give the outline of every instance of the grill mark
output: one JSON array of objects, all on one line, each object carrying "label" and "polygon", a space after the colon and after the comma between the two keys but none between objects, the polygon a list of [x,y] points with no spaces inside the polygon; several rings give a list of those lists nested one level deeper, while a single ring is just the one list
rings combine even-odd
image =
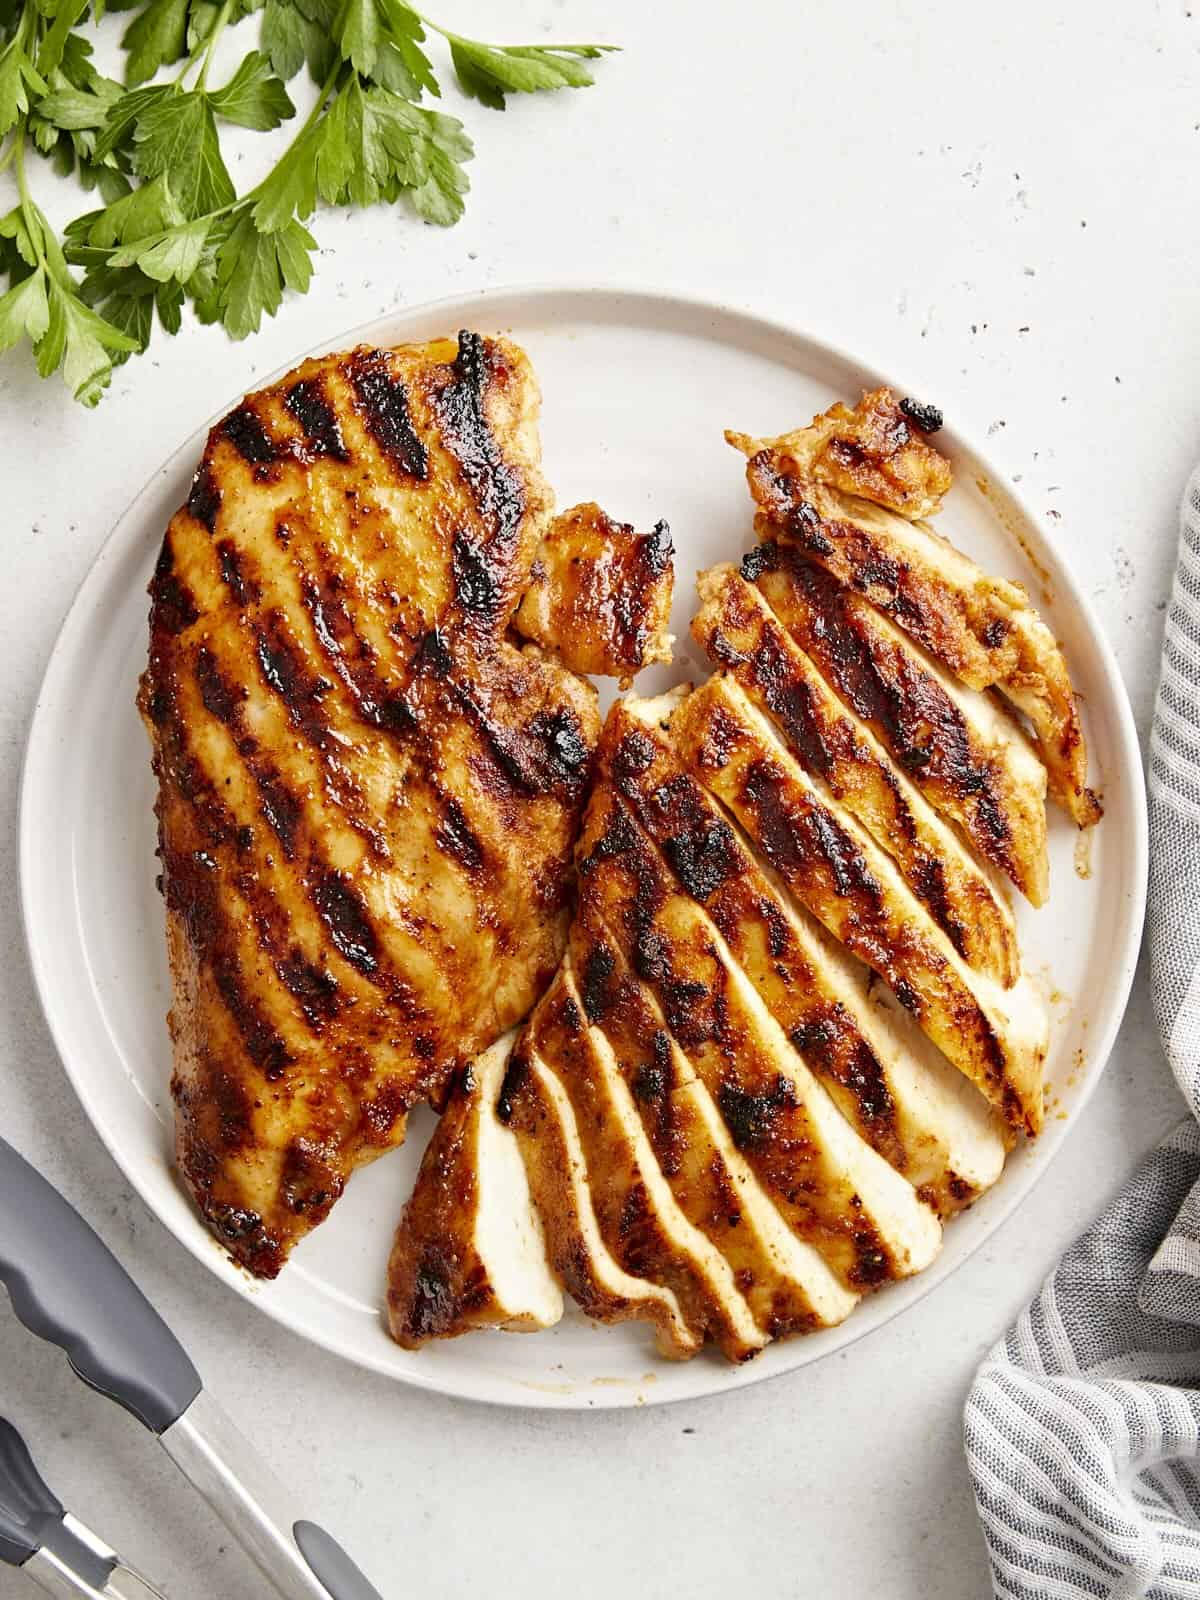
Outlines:
[{"label": "grill mark", "polygon": [[231,540],[221,540],[215,545],[220,576],[239,606],[257,602],[261,597],[261,586],[249,570],[245,556]]},{"label": "grill mark", "polygon": [[780,789],[785,777],[771,762],[756,758],[746,768],[742,782],[743,799],[758,825],[764,854],[780,872],[805,876],[822,863],[831,874],[837,896],[864,900],[873,914],[878,914],[883,900],[883,889],[870,871],[860,849],[837,821],[820,807],[805,800],[796,806],[785,801]]},{"label": "grill mark", "polygon": [[760,1149],[774,1141],[776,1124],[781,1113],[795,1109],[798,1103],[795,1085],[788,1077],[780,1073],[770,1093],[757,1095],[746,1092],[727,1082],[720,1084],[716,1099],[736,1149],[743,1152]]},{"label": "grill mark", "polygon": [[172,537],[169,530],[163,541],[149,588],[152,603],[151,616],[151,632],[161,631],[175,637],[197,621],[199,615],[194,598],[176,571]]},{"label": "grill mark", "polygon": [[755,574],[785,567],[808,614],[800,644],[814,655],[838,692],[863,720],[878,729],[898,761],[924,786],[931,780],[970,809],[972,836],[987,855],[1019,882],[1022,877],[1012,852],[1012,830],[995,784],[995,773],[991,761],[979,762],[973,752],[970,728],[958,707],[926,671],[900,652],[890,664],[881,659],[855,618],[844,592],[826,572],[800,559],[788,559],[778,546],[759,547],[769,553]]},{"label": "grill mark", "polygon": [[612,1000],[609,986],[616,964],[614,953],[603,944],[597,943],[589,951],[579,985],[581,999],[589,1022],[595,1025],[603,1017]]},{"label": "grill mark", "polygon": [[310,1225],[314,1226],[324,1218],[344,1189],[345,1179],[331,1164],[320,1146],[310,1139],[299,1137],[290,1142],[285,1152],[281,1173],[281,1195],[283,1202],[293,1215],[306,1217]]},{"label": "grill mark", "polygon": [[663,854],[683,886],[695,901],[704,903],[726,882],[741,869],[741,857],[731,828],[723,819],[706,818],[690,831],[660,841]]},{"label": "grill mark", "polygon": [[485,865],[485,855],[482,845],[472,829],[461,806],[456,799],[450,797],[445,800],[444,815],[435,832],[435,840],[439,847],[461,864],[471,876],[479,874]]},{"label": "grill mark", "polygon": [[521,476],[505,460],[488,426],[485,397],[495,377],[489,343],[479,334],[463,330],[458,337],[458,352],[452,367],[452,380],[432,399],[444,445],[456,462],[482,518],[491,531],[496,560],[507,561],[512,552],[527,505]]},{"label": "grill mark", "polygon": [[265,465],[273,463],[280,458],[280,450],[267,430],[265,423],[248,398],[216,427],[216,436],[227,440],[249,465]]},{"label": "grill mark", "polygon": [[489,545],[481,546],[473,541],[469,533],[461,529],[454,532],[452,544],[452,574],[456,598],[463,611],[490,621],[496,617],[502,596],[497,570],[493,570]]},{"label": "grill mark", "polygon": [[300,380],[289,389],[284,398],[286,408],[299,424],[304,434],[307,459],[329,457],[344,463],[350,460],[337,415],[329,401],[322,377]]},{"label": "grill mark", "polygon": [[327,928],[334,946],[347,962],[365,976],[375,979],[379,969],[378,939],[364,904],[345,873],[326,869],[310,885],[310,897]]},{"label": "grill mark", "polygon": [[358,414],[364,426],[384,454],[406,477],[425,482],[429,476],[429,454],[413,424],[405,388],[389,369],[387,355],[382,350],[357,351],[340,367],[355,395]]},{"label": "grill mark", "polygon": [[213,474],[209,461],[205,459],[195,473],[186,505],[188,512],[212,534],[215,530],[215,525],[222,501],[221,489]]}]

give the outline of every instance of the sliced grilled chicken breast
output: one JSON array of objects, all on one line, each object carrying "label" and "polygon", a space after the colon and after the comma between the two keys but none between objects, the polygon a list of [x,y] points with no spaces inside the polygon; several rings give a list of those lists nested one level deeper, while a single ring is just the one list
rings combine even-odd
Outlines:
[{"label": "sliced grilled chicken breast", "polygon": [[555,652],[575,672],[616,677],[627,685],[644,666],[671,660],[672,637],[668,632],[673,590],[672,541],[667,523],[659,522],[651,533],[637,533],[632,526],[615,521],[594,502],[578,505],[555,518],[537,551],[529,585],[514,618],[514,627],[525,637]]},{"label": "sliced grilled chicken breast", "polygon": [[927,524],[908,519],[930,515],[930,508],[918,509],[872,493],[872,483],[835,485],[812,475],[806,462],[810,452],[803,433],[764,442],[730,434],[729,441],[748,455],[748,481],[759,510],[755,525],[760,539],[787,538],[844,584],[863,594],[973,690],[999,689],[1030,719],[1050,779],[1050,792],[1081,828],[1098,821],[1102,808],[1087,783],[1087,752],[1075,696],[1062,651],[1020,584],[990,576]]},{"label": "sliced grilled chicken breast", "polygon": [[717,666],[728,669],[757,706],[771,717],[797,759],[826,783],[831,792],[893,858],[910,888],[965,961],[1008,987],[1019,975],[1019,957],[1012,915],[957,837],[886,754],[868,728],[839,702],[810,659],[772,614],[762,595],[730,565],[699,574],[698,585],[702,606],[691,627],[694,637]]},{"label": "sliced grilled chicken breast", "polygon": [[776,471],[811,484],[824,485],[892,509],[911,519],[934,516],[951,484],[950,463],[925,441],[924,433],[941,426],[941,415],[910,401],[898,402],[887,388],[864,392],[860,403],[852,408],[839,401],[805,427],[773,439],[754,439],[744,434],[726,432],[726,440],[749,458],[755,474]]},{"label": "sliced grilled chicken breast", "polygon": [[563,1294],[549,1268],[540,1218],[532,1202],[516,1138],[494,1114],[516,1033],[511,1031],[457,1073],[453,1091],[423,1157],[414,1188],[399,1225],[389,1263],[387,1291],[388,1325],[394,1339],[413,1350],[433,1338],[452,1337],[481,1327],[528,1331],[554,1326],[563,1316]]},{"label": "sliced grilled chicken breast", "polygon": [[459,342],[321,357],[246,401],[213,430],[187,504],[170,523],[152,586],[150,657],[138,702],[152,740],[173,994],[171,1017],[179,1167],[214,1234],[253,1273],[273,1277],[296,1241],[327,1214],[355,1166],[403,1139],[406,1107],[438,1090],[456,1066],[526,1014],[558,964],[569,920],[571,850],[598,725],[595,692],[561,667],[503,637],[545,523],[549,499],[537,462],[537,388],[525,356],[506,342],[464,334]]},{"label": "sliced grilled chicken breast", "polygon": [[968,968],[908,889],[891,860],[827,790],[795,761],[734,679],[722,673],[686,698],[672,718],[672,730],[691,768],[734,813],[755,844],[796,895],[846,948],[885,979],[942,1052],[972,1081],[1015,1128],[1036,1134],[1043,1119],[1041,1072],[1048,1038],[1045,1014],[1026,978],[1007,989]]},{"label": "sliced grilled chicken breast", "polygon": [[963,689],[862,597],[841,586],[823,569],[804,559],[796,548],[772,543],[759,546],[744,558],[741,573],[758,587],[775,615],[849,709],[865,723],[931,805],[959,827],[984,860],[1005,873],[1035,907],[1044,904],[1049,889],[1045,804],[1046,771],[1016,724],[990,696]]},{"label": "sliced grilled chicken breast", "polygon": [[717,1105],[666,1026],[663,1014],[646,985],[633,975],[614,942],[584,911],[573,925],[569,948],[574,972],[587,975],[581,994],[592,1033],[598,1035],[630,1092],[659,1165],[683,1213],[721,1250],[761,1329],[774,1338],[834,1324],[847,1316],[859,1297],[840,1283],[816,1250],[793,1234],[736,1146]]},{"label": "sliced grilled chicken breast", "polygon": [[[624,801],[601,784],[593,793],[579,847],[580,895],[588,914],[601,921],[629,965],[647,982],[671,1032],[720,1109],[736,1145],[795,1232],[820,1252],[840,1282],[853,1291],[921,1270],[941,1243],[938,1220],[897,1173],[853,1130],[799,1056],[734,961],[714,925],[676,881]],[[584,970],[580,980],[586,998],[590,974]]]},{"label": "sliced grilled chicken breast", "polygon": [[534,1201],[542,1219],[550,1261],[558,1279],[587,1314],[600,1321],[647,1320],[653,1325],[659,1352],[670,1359],[686,1359],[702,1348],[703,1328],[690,1322],[673,1289],[627,1270],[609,1248],[596,1213],[584,1146],[571,1100],[557,1074],[541,1061],[523,1037],[510,1058],[497,1109],[502,1119],[514,1132],[520,1145]]},{"label": "sliced grilled chicken breast", "polygon": [[598,752],[598,779],[611,783],[658,846],[683,886],[704,909],[777,1023],[857,1131],[945,1217],[990,1185],[1002,1170],[1006,1149],[1003,1123],[981,1096],[919,1032],[883,1010],[868,990],[866,969],[849,960],[767,868],[763,870],[728,813],[684,769],[670,742],[669,719],[680,698],[676,693],[652,701],[628,700],[609,713]]},{"label": "sliced grilled chicken breast", "polygon": [[657,1162],[630,1091],[602,1034],[588,1027],[568,957],[531,1021],[525,1045],[545,1071],[552,1074],[570,1101],[586,1168],[593,1209],[605,1244],[626,1272],[670,1288],[698,1342],[711,1335],[729,1360],[741,1361],[755,1354],[766,1342],[723,1254],[683,1212]]}]

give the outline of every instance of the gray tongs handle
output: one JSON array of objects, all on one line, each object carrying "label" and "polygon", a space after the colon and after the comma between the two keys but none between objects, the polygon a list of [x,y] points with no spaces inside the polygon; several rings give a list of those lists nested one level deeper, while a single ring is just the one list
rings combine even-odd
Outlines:
[{"label": "gray tongs handle", "polygon": [[127,1409],[158,1435],[185,1411],[202,1388],[200,1376],[178,1340],[101,1240],[72,1207],[25,1159],[0,1137],[0,1280],[8,1289],[16,1315],[32,1333],[62,1348],[80,1378]]},{"label": "gray tongs handle", "polygon": [[20,1433],[12,1423],[0,1417],[0,1561],[19,1568],[45,1552],[55,1559],[54,1566],[79,1580],[75,1587],[78,1592],[103,1591],[116,1563],[115,1558],[105,1558],[75,1534],[61,1502],[42,1478]]}]

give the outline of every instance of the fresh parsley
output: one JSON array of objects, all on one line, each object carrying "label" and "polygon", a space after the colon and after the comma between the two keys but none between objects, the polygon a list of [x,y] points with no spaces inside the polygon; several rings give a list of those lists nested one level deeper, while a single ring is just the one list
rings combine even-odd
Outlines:
[{"label": "fresh parsley", "polygon": [[[471,40],[433,23],[404,0],[0,0],[0,174],[12,170],[17,204],[0,219],[0,273],[8,282],[0,301],[0,352],[28,342],[43,377],[60,369],[73,396],[89,406],[99,401],[116,364],[148,346],[154,327],[177,333],[186,302],[203,322],[219,322],[235,340],[248,336],[279,309],[285,290],[304,291],[311,281],[316,240],[305,224],[319,204],[353,207],[402,202],[427,223],[450,226],[462,215],[473,145],[460,120],[425,103],[440,98],[439,80],[426,45],[432,33],[444,41],[460,89],[487,107],[504,110],[507,95],[587,86],[594,81],[587,63],[613,47],[596,45],[499,46]],[[272,133],[297,116],[286,85],[305,67],[317,87],[317,99],[261,183],[239,195],[221,152],[223,124]],[[58,233],[36,203],[31,182],[31,154],[95,191],[98,204]],[[99,21],[106,9],[131,13],[123,29],[124,83],[98,73],[85,29]],[[254,15],[257,40],[226,83],[209,84],[217,39]]]}]

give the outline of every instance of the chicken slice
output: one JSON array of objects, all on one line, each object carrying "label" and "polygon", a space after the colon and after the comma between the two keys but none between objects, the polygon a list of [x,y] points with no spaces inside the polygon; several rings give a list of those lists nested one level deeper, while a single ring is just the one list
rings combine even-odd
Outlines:
[{"label": "chicken slice", "polygon": [[[919,1271],[939,1249],[941,1230],[933,1211],[920,1201],[910,1185],[856,1134],[803,1062],[734,961],[718,931],[697,904],[683,892],[624,801],[603,785],[594,790],[579,848],[580,894],[585,914],[601,923],[631,968],[647,983],[670,1031],[720,1109],[735,1144],[794,1231],[819,1251],[842,1284],[854,1292]],[[587,1009],[594,974],[585,968],[579,980]]]},{"label": "chicken slice", "polygon": [[672,731],[691,769],[736,816],[757,847],[804,905],[855,955],[884,979],[942,1052],[971,1080],[1014,1128],[1035,1134],[1043,1124],[1042,1069],[1047,1043],[1046,1016],[1026,977],[1007,990],[968,968],[909,891],[892,862],[832,796],[793,759],[735,680],[721,673],[687,698],[672,717]]},{"label": "chicken slice", "polygon": [[824,485],[890,508],[911,519],[934,516],[951,484],[951,464],[925,441],[923,434],[942,426],[939,412],[908,400],[898,402],[887,388],[864,392],[860,403],[852,408],[838,401],[809,425],[774,439],[758,439],[728,431],[726,439],[750,458],[753,467],[760,454],[764,459],[761,472],[779,471],[806,483]]},{"label": "chicken slice", "polygon": [[729,1264],[760,1328],[774,1338],[835,1324],[845,1319],[859,1298],[840,1283],[815,1249],[792,1233],[735,1144],[712,1097],[668,1031],[662,1013],[645,985],[632,974],[612,940],[584,914],[573,925],[569,950],[574,972],[586,974],[590,1029],[626,1083],[657,1160],[683,1213],[714,1243]]},{"label": "chicken slice", "polygon": [[517,1137],[534,1201],[543,1223],[549,1259],[556,1276],[588,1316],[601,1321],[648,1320],[654,1326],[659,1353],[671,1359],[687,1359],[702,1348],[703,1331],[690,1323],[673,1289],[626,1270],[607,1244],[595,1209],[583,1140],[571,1099],[556,1073],[531,1049],[524,1035],[510,1057],[496,1112]]},{"label": "chicken slice", "polygon": [[828,785],[831,792],[894,859],[910,888],[965,961],[1007,986],[1018,978],[1020,962],[1012,916],[970,854],[902,772],[894,766],[869,729],[841,704],[809,658],[772,614],[761,593],[745,581],[733,566],[721,566],[699,575],[698,584],[702,605],[692,624],[693,635],[715,664],[729,670],[759,709],[771,716],[795,757]]},{"label": "chicken slice", "polygon": [[1062,651],[1020,584],[987,575],[972,560],[919,519],[937,508],[900,504],[886,498],[872,505],[871,485],[831,484],[808,471],[804,431],[769,442],[730,433],[728,440],[748,456],[748,481],[759,510],[755,525],[760,540],[788,539],[845,585],[864,595],[970,688],[981,691],[995,686],[1030,719],[1049,777],[1051,794],[1081,828],[1096,822],[1103,812],[1096,796],[1087,785],[1087,751],[1075,695]]},{"label": "chicken slice", "polygon": [[533,564],[529,585],[513,620],[518,633],[552,651],[575,673],[618,677],[626,687],[636,673],[654,662],[670,662],[673,639],[668,632],[673,590],[672,542],[668,524],[660,521],[650,533],[636,533],[632,526],[614,521],[595,502],[578,505],[556,517],[544,537]]},{"label": "chicken slice", "polygon": [[572,1104],[592,1205],[604,1243],[627,1273],[670,1288],[698,1342],[711,1335],[731,1362],[749,1359],[766,1341],[727,1261],[705,1233],[684,1214],[657,1162],[633,1098],[602,1034],[587,1025],[568,955],[553,986],[532,1017],[524,1046],[547,1073],[551,1073]]},{"label": "chicken slice", "polygon": [[769,543],[755,548],[742,562],[742,574],[760,590],[772,611],[846,705],[872,732],[929,803],[960,828],[985,861],[1003,871],[1035,907],[1044,904],[1049,888],[1045,804],[1046,770],[1013,720],[990,695],[964,690],[861,596],[839,585],[826,571],[803,558],[794,547]]},{"label": "chicken slice", "polygon": [[658,846],[683,886],[704,909],[772,1015],[855,1129],[945,1217],[996,1181],[1006,1153],[1005,1125],[983,1098],[904,1015],[885,1010],[866,981],[866,969],[854,964],[752,853],[740,831],[717,802],[683,767],[670,741],[669,720],[680,698],[677,692],[652,701],[629,700],[611,710],[597,755],[601,780],[611,783]]},{"label": "chicken slice", "polygon": [[495,1116],[495,1106],[517,1033],[512,1030],[460,1071],[446,1108],[432,1136],[398,1228],[388,1267],[387,1303],[389,1332],[404,1348],[416,1349],[431,1339],[453,1337],[477,1328],[502,1328],[524,1332],[556,1325],[563,1313],[563,1296],[548,1264],[541,1220],[532,1202],[516,1138]]}]

